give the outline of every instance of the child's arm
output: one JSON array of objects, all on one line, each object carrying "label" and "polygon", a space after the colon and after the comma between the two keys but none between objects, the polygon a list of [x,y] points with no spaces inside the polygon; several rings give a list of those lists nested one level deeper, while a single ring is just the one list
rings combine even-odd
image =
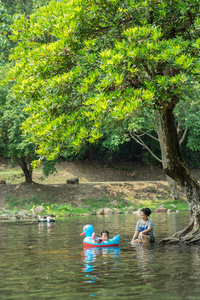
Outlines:
[{"label": "child's arm", "polygon": [[92,237],[93,240],[97,243],[98,243],[102,240],[100,239],[95,237],[95,232],[93,232]]}]

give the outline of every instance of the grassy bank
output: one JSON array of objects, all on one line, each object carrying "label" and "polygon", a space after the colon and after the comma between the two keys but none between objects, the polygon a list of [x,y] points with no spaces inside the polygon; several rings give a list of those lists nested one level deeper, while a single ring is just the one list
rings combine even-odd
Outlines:
[{"label": "grassy bank", "polygon": [[[180,210],[188,210],[188,206],[183,192],[179,187],[179,200],[173,201],[169,198],[170,192],[166,181],[161,173],[162,170],[155,168],[144,166],[126,164],[122,162],[117,166],[110,166],[101,163],[88,161],[86,162],[63,162],[57,166],[58,172],[46,178],[42,181],[41,179],[43,174],[41,169],[34,170],[34,174],[33,179],[35,183],[30,185],[24,183],[23,175],[20,168],[16,167],[12,167],[7,164],[0,164],[0,179],[6,181],[6,184],[0,184],[0,213],[6,209],[15,212],[21,210],[25,210],[30,211],[41,204],[45,209],[42,215],[52,213],[58,216],[89,214],[95,213],[100,209],[108,208],[115,212],[137,211],[144,207],[148,207],[153,211],[161,206],[173,211]],[[66,184],[66,179],[79,177],[79,184],[75,185]]]},{"label": "grassy bank", "polygon": [[82,199],[79,204],[68,204],[64,203],[60,204],[54,203],[55,199],[49,200],[47,204],[45,200],[40,197],[40,199],[34,198],[27,200],[22,200],[10,197],[6,201],[6,210],[13,212],[21,210],[26,210],[28,211],[32,209],[34,210],[37,206],[43,206],[45,210],[41,213],[47,215],[53,213],[54,215],[62,217],[72,215],[92,214],[97,212],[100,209],[109,208],[114,212],[119,211],[123,213],[127,211],[135,211],[139,210],[144,207],[149,207],[153,211],[161,207],[169,209],[173,211],[177,211],[188,210],[188,203],[183,200],[174,200],[168,199],[156,201],[157,200],[148,200],[127,202],[124,198],[116,198],[112,203],[108,197],[104,197],[100,199]]}]

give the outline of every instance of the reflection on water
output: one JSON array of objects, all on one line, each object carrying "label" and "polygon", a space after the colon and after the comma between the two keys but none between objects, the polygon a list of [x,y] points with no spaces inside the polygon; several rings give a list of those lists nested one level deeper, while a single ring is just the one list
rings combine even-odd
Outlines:
[{"label": "reflection on water", "polygon": [[[162,246],[158,244],[160,240],[187,225],[189,219],[188,213],[178,214],[151,214],[155,227],[156,243],[145,247],[139,243],[133,247],[130,243],[139,215],[122,215],[92,216],[80,218],[69,218],[56,223],[45,224],[34,222],[18,222],[0,221],[0,300],[15,299],[35,299],[74,299],[95,297],[99,299],[134,299],[179,299],[200,299],[200,283],[199,279],[200,261],[200,248],[196,246]],[[121,233],[120,247],[84,249],[82,244],[83,238],[79,235],[85,224],[93,224],[96,232],[101,232],[103,228],[109,230],[111,237]]]},{"label": "reflection on water", "polygon": [[111,259],[113,259],[115,267],[115,268],[119,268],[120,251],[119,247],[115,246],[117,247],[113,247],[97,248],[99,247],[93,248],[87,248],[85,247],[81,254],[82,258],[83,263],[84,261],[84,266],[82,269],[83,272],[86,272],[91,274],[86,274],[86,277],[91,277],[91,280],[87,280],[83,282],[86,283],[93,283],[95,282],[97,278],[92,276],[92,273],[94,269],[96,269],[97,264],[96,263],[96,262],[99,257],[104,258],[105,258],[102,262],[101,260],[101,264],[106,265],[108,262],[108,258]]},{"label": "reflection on water", "polygon": [[155,254],[155,250],[156,248],[155,243],[147,244],[149,245],[144,245],[140,243],[139,244],[133,245],[131,245],[134,250],[135,250],[136,256],[138,263],[140,263],[140,262],[144,265],[149,264],[149,262],[155,259],[155,255],[152,254]]}]

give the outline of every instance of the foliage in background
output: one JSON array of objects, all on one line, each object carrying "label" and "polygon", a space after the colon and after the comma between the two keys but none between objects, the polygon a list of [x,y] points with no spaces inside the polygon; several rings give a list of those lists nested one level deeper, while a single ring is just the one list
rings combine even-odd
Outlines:
[{"label": "foliage in background", "polygon": [[[6,76],[11,66],[7,61],[9,53],[14,45],[15,43],[9,39],[10,27],[13,21],[19,19],[22,15],[26,18],[35,10],[40,6],[42,6],[49,2],[45,0],[36,0],[24,1],[22,0],[10,1],[10,0],[0,1],[0,49],[1,55],[0,66],[0,137],[1,135],[0,144],[0,154],[7,158],[11,158],[12,162],[19,164],[23,171],[25,176],[26,182],[32,182],[32,168],[31,164],[33,159],[36,159],[35,150],[35,145],[27,141],[27,136],[22,135],[21,125],[28,115],[24,112],[24,108],[27,104],[27,103],[13,97],[11,90],[13,83],[12,79],[5,85],[1,84]],[[53,167],[46,167],[43,174],[47,175],[54,171]]]},{"label": "foliage in background", "polygon": [[[145,125],[152,125],[152,112],[162,98],[166,103],[169,96],[177,97],[180,102],[188,102],[192,105],[191,96],[195,91],[194,79],[198,77],[199,39],[199,1],[174,2],[162,1],[158,3],[142,1],[119,1],[115,0],[102,2],[81,0],[77,1],[57,2],[53,1],[46,7],[41,8],[27,19],[23,17],[15,22],[12,28],[12,40],[19,43],[11,58],[17,62],[11,73],[15,85],[14,90],[16,98],[31,102],[27,111],[29,117],[24,124],[24,132],[31,134],[32,141],[38,145],[37,153],[43,158],[51,160],[58,156],[70,157],[75,150],[76,156],[90,143],[95,143],[104,138],[103,146],[108,147],[111,151],[129,139],[128,133],[139,121],[138,111],[142,111]],[[192,43],[188,40],[188,36],[192,39]]]},{"label": "foliage in background", "polygon": [[[31,162],[38,157],[35,154],[35,144],[28,142],[27,137],[22,134],[21,125],[24,121],[26,119],[26,115],[24,111],[25,104],[21,101],[19,101],[12,97],[10,90],[10,83],[6,86],[0,85],[0,99],[0,137],[1,135],[0,144],[0,153],[6,158],[10,158],[13,163],[20,165],[21,169],[23,170],[26,182],[32,182],[32,169]],[[7,73],[9,69],[10,65],[8,63],[5,65],[0,67],[0,80],[3,80]]]},{"label": "foliage in background", "polygon": [[1,0],[0,3],[0,66],[2,66],[6,61],[8,57],[10,48],[11,48],[12,44],[13,43],[9,40],[8,36],[10,33],[10,26],[12,22],[12,18],[3,2]]},{"label": "foliage in background", "polygon": [[40,7],[45,5],[49,3],[49,0],[1,0],[2,3],[6,8],[8,12],[11,16],[19,17],[20,15],[24,15],[28,17],[28,16]]}]

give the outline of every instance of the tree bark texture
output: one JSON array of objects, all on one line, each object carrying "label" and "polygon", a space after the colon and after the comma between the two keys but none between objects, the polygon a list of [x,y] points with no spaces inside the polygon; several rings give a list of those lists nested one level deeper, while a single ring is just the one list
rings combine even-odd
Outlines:
[{"label": "tree bark texture", "polygon": [[172,237],[161,241],[162,244],[165,244],[181,242],[191,243],[193,242],[198,243],[200,240],[200,230],[199,232],[200,224],[200,186],[186,166],[181,155],[180,147],[178,137],[173,111],[174,107],[173,103],[168,102],[166,106],[163,106],[161,110],[160,108],[163,133],[163,137],[166,148],[166,161],[164,165],[163,165],[166,175],[172,178],[182,187],[183,187],[189,204],[190,218],[190,224],[183,230],[177,233]]},{"label": "tree bark texture", "polygon": [[[157,112],[157,133],[158,135],[161,152],[162,160],[163,169],[167,162],[166,152],[166,148],[163,136],[163,131],[162,126],[161,117],[160,113]],[[170,191],[170,196],[173,200],[178,199],[178,191],[176,181],[171,177],[166,174],[166,179],[167,179]]]},{"label": "tree bark texture", "polygon": [[33,172],[31,164],[29,161],[27,162],[26,158],[22,157],[24,158],[18,158],[18,161],[20,166],[23,171],[25,178],[25,182],[30,184],[30,183],[34,182],[32,180],[32,172]]}]

